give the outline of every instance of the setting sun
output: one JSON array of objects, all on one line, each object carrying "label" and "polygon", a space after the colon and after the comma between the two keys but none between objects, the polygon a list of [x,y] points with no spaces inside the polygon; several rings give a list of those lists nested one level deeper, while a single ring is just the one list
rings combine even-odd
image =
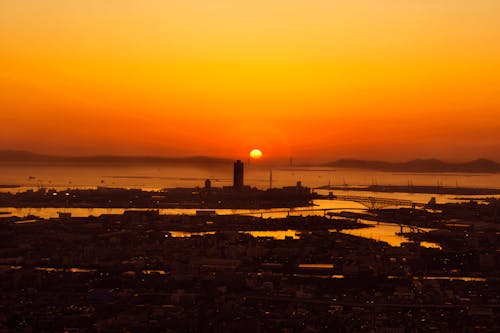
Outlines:
[{"label": "setting sun", "polygon": [[262,154],[263,155],[261,150],[257,149],[253,149],[250,153],[250,157],[254,159],[258,159],[262,158]]}]

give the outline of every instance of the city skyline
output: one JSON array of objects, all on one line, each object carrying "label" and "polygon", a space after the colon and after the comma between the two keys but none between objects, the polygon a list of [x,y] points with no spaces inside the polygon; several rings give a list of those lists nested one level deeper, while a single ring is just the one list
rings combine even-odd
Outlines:
[{"label": "city skyline", "polygon": [[6,126],[0,134],[0,149],[28,150],[43,154],[68,155],[130,155],[185,156],[202,155],[244,160],[252,148],[264,151],[264,158],[328,160],[354,158],[399,161],[423,158],[463,161],[482,157],[497,160],[500,155],[500,77],[500,2],[487,0],[446,2],[399,1],[236,1],[150,1],[146,4],[133,1],[23,1],[0,3],[0,119]]}]

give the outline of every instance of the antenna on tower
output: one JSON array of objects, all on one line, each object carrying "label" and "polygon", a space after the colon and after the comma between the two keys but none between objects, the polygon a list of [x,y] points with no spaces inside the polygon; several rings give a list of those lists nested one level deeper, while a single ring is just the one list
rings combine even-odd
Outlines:
[{"label": "antenna on tower", "polygon": [[272,180],[273,182],[272,175],[272,169],[270,169],[269,178],[269,189],[272,189]]}]

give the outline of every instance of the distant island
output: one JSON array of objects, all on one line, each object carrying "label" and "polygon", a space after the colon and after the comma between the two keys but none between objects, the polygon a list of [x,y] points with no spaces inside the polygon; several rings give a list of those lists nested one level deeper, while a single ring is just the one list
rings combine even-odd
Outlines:
[{"label": "distant island", "polygon": [[461,163],[450,163],[435,159],[418,159],[406,162],[393,162],[375,161],[352,159],[339,159],[339,160],[320,165],[329,167],[363,169],[398,172],[450,172],[473,173],[496,173],[500,172],[500,164],[494,161],[486,159],[477,159],[469,162]]},{"label": "distant island", "polygon": [[[129,156],[109,155],[87,156],[68,156],[39,154],[27,151],[9,150],[0,150],[0,164],[19,166],[25,165],[36,166],[107,166],[146,165],[187,165],[210,166],[231,166],[233,159],[205,156],[172,157],[158,156]],[[500,164],[495,161],[486,159],[477,159],[469,162],[455,163],[446,162],[436,159],[417,159],[406,162],[390,162],[355,159],[340,159],[335,161],[321,164],[307,164],[302,166],[309,166],[375,170],[393,172],[416,172],[421,173],[440,172],[477,173],[500,173]],[[278,161],[266,161],[271,164],[278,164]]]}]

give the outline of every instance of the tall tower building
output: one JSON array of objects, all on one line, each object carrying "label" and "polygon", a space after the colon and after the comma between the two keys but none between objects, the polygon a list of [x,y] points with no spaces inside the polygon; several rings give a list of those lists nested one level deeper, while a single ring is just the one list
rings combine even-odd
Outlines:
[{"label": "tall tower building", "polygon": [[242,160],[238,160],[234,162],[234,166],[233,183],[233,188],[236,189],[240,189],[243,187],[244,171],[244,166],[243,162],[240,161]]}]

